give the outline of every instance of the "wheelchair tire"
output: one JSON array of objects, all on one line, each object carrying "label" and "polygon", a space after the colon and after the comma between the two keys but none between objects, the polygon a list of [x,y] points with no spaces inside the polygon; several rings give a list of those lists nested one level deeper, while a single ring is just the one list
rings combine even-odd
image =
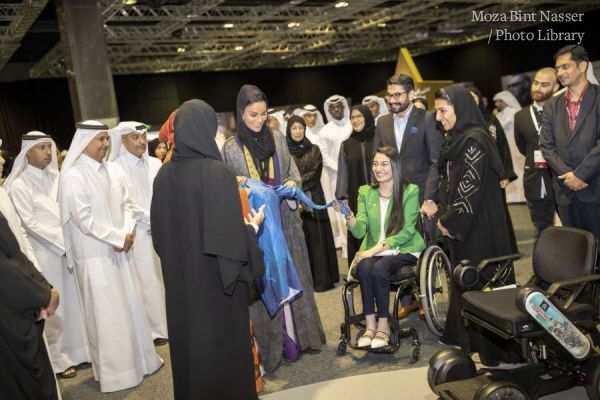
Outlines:
[{"label": "wheelchair tire", "polygon": [[336,353],[339,356],[341,356],[345,354],[347,350],[347,343],[343,340],[339,342]]},{"label": "wheelchair tire", "polygon": [[585,385],[587,394],[590,400],[600,400],[600,357],[595,357],[588,360],[585,365],[585,370],[586,374],[585,381]]},{"label": "wheelchair tire", "polygon": [[514,400],[528,400],[528,397],[522,389],[517,385],[513,383],[497,381],[497,382],[488,383],[479,388],[473,399],[476,400],[503,400],[507,399]]},{"label": "wheelchair tire", "polygon": [[427,381],[430,388],[433,392],[437,394],[434,388],[438,385],[449,382],[470,378],[476,376],[476,368],[474,363],[462,350],[453,348],[447,348],[439,351],[430,358],[429,362],[429,366],[427,374]]},{"label": "wheelchair tire", "polygon": [[437,246],[430,246],[422,254],[419,265],[419,275],[420,297],[425,314],[426,323],[433,334],[437,336],[442,336],[445,327],[446,317],[448,310],[451,280],[452,275],[450,262],[447,256],[441,248]]}]

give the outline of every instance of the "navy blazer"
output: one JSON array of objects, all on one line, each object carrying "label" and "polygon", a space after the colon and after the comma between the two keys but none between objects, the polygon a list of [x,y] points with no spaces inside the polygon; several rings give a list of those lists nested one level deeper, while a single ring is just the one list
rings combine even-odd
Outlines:
[{"label": "navy blazer", "polygon": [[[439,172],[438,165],[438,160],[443,140],[443,135],[436,127],[434,114],[413,106],[408,119],[400,150],[401,168],[406,180],[419,186],[419,197],[421,204],[424,199],[438,201]],[[394,130],[393,114],[389,113],[378,119],[373,146],[373,151],[382,146],[389,146],[397,148]]]},{"label": "navy blazer", "polygon": [[[553,171],[553,180],[557,204],[565,206],[570,204],[571,200],[575,195],[581,202],[600,203],[600,86],[590,83],[583,98],[573,134],[569,133],[568,114],[566,108],[566,92],[551,99],[544,105],[542,129],[540,136],[540,144],[543,154]],[[589,185],[586,189],[575,191],[569,189],[556,177],[572,170],[575,175]]]}]

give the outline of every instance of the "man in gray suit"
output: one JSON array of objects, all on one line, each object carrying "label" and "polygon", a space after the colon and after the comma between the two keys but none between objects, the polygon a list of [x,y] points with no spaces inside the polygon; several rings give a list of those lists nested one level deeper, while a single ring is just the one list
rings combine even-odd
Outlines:
[{"label": "man in gray suit", "polygon": [[555,65],[558,79],[567,90],[547,102],[543,109],[540,145],[543,156],[553,170],[553,183],[559,216],[564,225],[588,230],[600,238],[600,87],[589,82],[586,77],[586,70],[591,67],[587,51],[581,45],[570,45],[560,49],[555,55]]},{"label": "man in gray suit", "polygon": [[381,146],[391,146],[397,149],[400,155],[402,172],[405,178],[419,187],[419,200],[422,205],[421,213],[429,219],[433,220],[437,211],[438,191],[438,159],[443,139],[443,135],[436,127],[434,115],[413,106],[412,101],[415,94],[413,77],[403,74],[393,76],[387,80],[387,93],[385,97],[391,113],[381,117],[377,124],[373,147],[374,151]]}]

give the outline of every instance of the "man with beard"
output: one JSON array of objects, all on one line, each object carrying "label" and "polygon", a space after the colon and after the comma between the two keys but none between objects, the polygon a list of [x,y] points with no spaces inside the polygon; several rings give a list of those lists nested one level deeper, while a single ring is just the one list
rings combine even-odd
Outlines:
[{"label": "man with beard", "polygon": [[[350,110],[346,99],[343,96],[335,95],[328,98],[324,104],[324,108],[328,122],[320,131],[318,144],[321,150],[323,161],[323,169],[321,177],[321,182],[326,202],[334,200],[337,183],[338,159],[341,145],[350,135],[352,131],[352,126],[350,122]],[[328,212],[334,236],[334,240],[337,248],[342,248],[342,255],[345,257],[347,253],[346,244],[346,226],[343,216],[339,213],[335,212],[332,208],[328,208]]]},{"label": "man with beard", "polygon": [[386,103],[384,99],[374,95],[363,97],[362,104],[367,106],[371,112],[372,115],[375,120],[375,124],[377,124],[378,120],[383,116],[389,113]]},{"label": "man with beard", "polygon": [[530,106],[523,109],[515,114],[514,135],[516,144],[519,150],[525,157],[525,164],[523,181],[525,196],[534,228],[536,237],[546,228],[553,225],[553,220],[555,208],[552,186],[552,178],[548,166],[541,153],[539,142],[539,138],[542,122],[542,109],[544,105],[558,89],[558,85],[555,71],[551,68],[543,68],[536,72],[531,88],[531,96],[534,101]]},{"label": "man with beard", "polygon": [[[393,75],[387,82],[387,93],[385,97],[390,113],[381,117],[377,125],[373,146],[374,150],[382,146],[391,146],[397,149],[400,155],[401,169],[404,178],[419,187],[419,204],[421,204],[421,213],[425,218],[424,230],[428,235],[427,240],[428,244],[434,242],[436,229],[435,216],[438,210],[436,203],[438,199],[438,159],[443,139],[441,132],[437,130],[434,115],[418,108],[413,106],[412,101],[415,95],[414,79],[407,74]],[[412,311],[416,310],[418,304],[414,303],[408,306],[403,306],[399,311],[399,318],[405,317]]]},{"label": "man with beard", "polygon": [[586,76],[586,70],[591,67],[587,51],[581,45],[570,45],[562,48],[555,54],[555,66],[560,83],[568,89],[564,92],[550,99],[544,107],[540,143],[543,155],[553,172],[554,191],[559,215],[564,225],[588,230],[600,238],[600,87],[589,82]]}]

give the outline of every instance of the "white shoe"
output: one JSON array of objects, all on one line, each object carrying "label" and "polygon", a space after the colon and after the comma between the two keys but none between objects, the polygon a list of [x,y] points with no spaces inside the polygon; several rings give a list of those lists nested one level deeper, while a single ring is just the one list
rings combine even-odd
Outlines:
[{"label": "white shoe", "polygon": [[[389,339],[385,339],[377,336],[373,338],[371,342],[371,348],[374,349],[385,347],[389,345]],[[384,333],[382,332],[377,332],[380,333]]]},{"label": "white shoe", "polygon": [[367,337],[366,332],[369,331],[373,332],[372,335],[374,335],[374,332],[373,330],[369,329],[368,328],[358,340],[357,345],[357,347],[368,347],[371,345],[373,338],[372,336],[368,336]]}]

